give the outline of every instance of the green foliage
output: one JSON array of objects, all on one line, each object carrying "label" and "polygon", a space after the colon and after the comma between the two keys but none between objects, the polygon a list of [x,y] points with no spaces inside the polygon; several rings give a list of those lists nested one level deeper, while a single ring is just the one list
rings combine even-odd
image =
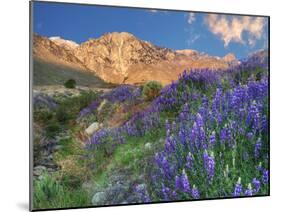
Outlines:
[{"label": "green foliage", "polygon": [[74,174],[65,174],[64,176],[63,174],[61,181],[64,186],[77,189],[78,188],[82,186],[83,180],[84,179],[79,178],[81,177]]},{"label": "green foliage", "polygon": [[104,121],[110,117],[112,117],[112,114],[114,114],[119,106],[119,105],[115,103],[115,104],[110,103],[112,102],[106,101],[101,108],[97,115],[97,118],[99,122],[103,122]]},{"label": "green foliage", "polygon": [[34,166],[36,166],[37,165],[40,160],[41,162],[42,154],[42,148],[40,140],[41,139],[39,135],[38,134],[34,134],[33,145],[33,152]]},{"label": "green foliage", "polygon": [[61,123],[65,123],[69,120],[73,118],[74,118],[75,114],[74,115],[71,111],[72,109],[67,107],[69,106],[66,104],[61,104],[57,109],[55,114],[56,116],[56,120]]},{"label": "green foliage", "polygon": [[84,191],[80,189],[70,190],[61,184],[53,177],[47,174],[43,174],[45,175],[42,175],[41,179],[35,180],[34,185],[34,209],[58,208],[63,207],[78,207],[90,205],[90,200],[88,194]]},{"label": "green foliage", "polygon": [[37,109],[39,110],[35,110],[34,113],[34,120],[37,121],[44,123],[45,123],[52,119],[53,117],[53,113],[48,109]]},{"label": "green foliage", "polygon": [[81,109],[85,108],[87,106],[98,97],[98,94],[92,91],[88,91],[88,92],[85,91],[80,93],[80,95],[75,96],[65,99],[59,100],[59,105],[55,112],[55,114],[56,120],[62,124],[66,124],[70,122],[75,120],[79,113]]},{"label": "green foliage", "polygon": [[62,127],[58,124],[60,123],[54,122],[50,122],[52,123],[49,123],[45,129],[46,131],[46,137],[53,138],[60,132],[61,128]]},{"label": "green foliage", "polygon": [[68,80],[64,83],[64,85],[67,89],[68,88],[72,89],[76,87],[76,81],[74,79],[70,79]]},{"label": "green foliage", "polygon": [[251,78],[253,80],[259,81],[263,75],[267,75],[267,72],[262,68],[255,68],[257,69],[249,70],[242,70],[235,72],[233,78],[234,78],[234,82],[237,84],[242,83],[240,84],[244,84]]},{"label": "green foliage", "polygon": [[[113,153],[111,151],[109,155],[105,153],[106,149],[109,151],[112,145],[105,146],[107,145],[102,146],[103,150],[96,151],[93,153],[94,157],[89,162],[89,164],[92,168],[94,165],[94,169],[93,169],[95,176],[94,180],[99,184],[103,184],[107,175],[110,175],[112,170],[117,169],[129,170],[136,177],[144,174],[144,171],[151,168],[153,163],[152,161],[154,156],[155,152],[161,149],[163,144],[158,141],[165,136],[165,129],[156,129],[152,131],[141,137],[129,136],[125,137],[126,143],[117,146]],[[153,147],[150,149],[145,148],[145,143],[150,143]],[[163,123],[164,124],[167,117],[164,114]]]},{"label": "green foliage", "polygon": [[142,88],[142,95],[144,96],[145,100],[150,101],[157,97],[159,95],[162,88],[162,86],[160,82],[154,81],[149,81],[151,82],[147,82]]}]

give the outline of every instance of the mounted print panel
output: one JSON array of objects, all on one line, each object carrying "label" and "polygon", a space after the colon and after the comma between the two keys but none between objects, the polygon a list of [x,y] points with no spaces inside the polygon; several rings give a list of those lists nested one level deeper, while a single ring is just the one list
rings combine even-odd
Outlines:
[{"label": "mounted print panel", "polygon": [[269,37],[269,17],[248,15],[187,11],[66,3],[32,1],[30,5],[31,9],[30,56],[31,103],[30,182],[31,210],[59,209],[109,206],[246,197],[269,196],[269,191]]}]

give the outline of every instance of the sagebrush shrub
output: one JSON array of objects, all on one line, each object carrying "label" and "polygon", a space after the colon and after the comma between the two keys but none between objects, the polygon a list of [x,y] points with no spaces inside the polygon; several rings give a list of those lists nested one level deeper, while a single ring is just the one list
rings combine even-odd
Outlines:
[{"label": "sagebrush shrub", "polygon": [[162,88],[162,86],[160,82],[155,81],[151,81],[149,82],[148,82],[144,85],[142,89],[142,93],[145,99],[149,101],[152,100],[158,96],[159,96],[160,92]]},{"label": "sagebrush shrub", "polygon": [[53,138],[60,132],[61,128],[59,124],[60,123],[58,123],[54,121],[50,123],[49,123],[47,127],[46,128],[46,137],[51,138]]},{"label": "sagebrush shrub", "polygon": [[74,79],[71,79],[67,80],[64,84],[65,87],[67,88],[71,88],[72,89],[76,87],[76,81]]}]

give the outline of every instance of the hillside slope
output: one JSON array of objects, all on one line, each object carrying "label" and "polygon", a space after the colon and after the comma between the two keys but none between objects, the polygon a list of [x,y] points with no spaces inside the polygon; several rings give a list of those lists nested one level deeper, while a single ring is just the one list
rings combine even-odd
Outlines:
[{"label": "hillside slope", "polygon": [[70,66],[60,65],[62,64],[49,63],[40,59],[36,58],[35,58],[33,63],[34,67],[33,80],[34,85],[38,86],[47,85],[62,85],[69,79],[75,79],[77,84],[77,85],[102,88],[110,86],[110,84],[105,82],[93,73],[89,72],[82,71],[78,69],[72,68]]}]

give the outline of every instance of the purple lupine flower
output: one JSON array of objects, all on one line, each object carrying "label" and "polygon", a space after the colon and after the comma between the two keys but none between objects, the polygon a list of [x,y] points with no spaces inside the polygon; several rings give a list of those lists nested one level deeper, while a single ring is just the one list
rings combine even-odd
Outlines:
[{"label": "purple lupine flower", "polygon": [[248,132],[247,135],[246,135],[248,140],[251,140],[253,137],[253,133],[252,132]]},{"label": "purple lupine flower", "polygon": [[189,105],[186,103],[185,103],[181,112],[179,116],[180,121],[184,121],[188,119],[187,118],[189,110]]},{"label": "purple lupine flower", "polygon": [[136,186],[135,189],[136,192],[142,200],[142,201],[146,203],[151,202],[151,200],[149,196],[147,191],[146,186],[145,184],[140,184]]},{"label": "purple lupine flower", "polygon": [[190,192],[190,185],[188,177],[186,174],[185,170],[183,170],[181,177],[181,181],[184,193],[185,192]]},{"label": "purple lupine flower", "polygon": [[206,139],[206,135],[204,130],[202,126],[199,131],[198,140],[199,138],[200,144],[201,145],[203,149],[207,149],[208,147],[207,140]]},{"label": "purple lupine flower", "polygon": [[168,137],[167,136],[165,143],[165,148],[166,152],[173,152],[175,149],[175,139],[172,135]]},{"label": "purple lupine flower", "polygon": [[261,161],[256,168],[258,171],[263,171],[262,165]]},{"label": "purple lupine flower", "polygon": [[218,124],[221,124],[223,119],[221,114],[217,114],[217,120]]},{"label": "purple lupine flower", "polygon": [[180,191],[182,188],[181,177],[177,176],[175,178],[175,189]]},{"label": "purple lupine flower", "polygon": [[241,179],[240,176],[236,184],[234,189],[233,196],[236,197],[241,196],[241,195],[243,192],[243,190],[241,182]]},{"label": "purple lupine flower", "polygon": [[267,184],[269,180],[269,171],[265,169],[264,171],[263,169],[263,173],[262,180],[264,184]]},{"label": "purple lupine flower", "polygon": [[255,194],[259,192],[261,186],[261,182],[255,178],[254,178],[252,182],[252,183],[254,186],[253,192],[255,193]]},{"label": "purple lupine flower", "polygon": [[226,128],[224,127],[220,132],[220,143],[224,143],[227,139],[227,134],[226,136],[227,132],[226,134]]},{"label": "purple lupine flower", "polygon": [[170,125],[169,120],[166,120],[165,122],[166,130],[170,130]]},{"label": "purple lupine flower", "polygon": [[197,148],[198,149],[202,147],[205,149],[207,148],[206,141],[206,135],[203,126],[204,125],[202,117],[198,112],[195,119],[195,123],[194,121],[193,126],[190,134],[190,138],[189,138],[191,143],[195,143],[195,144]]},{"label": "purple lupine flower", "polygon": [[253,192],[251,184],[248,184],[248,186],[245,192],[245,195],[248,196],[253,196]]},{"label": "purple lupine flower", "polygon": [[191,170],[193,165],[193,155],[189,152],[187,156],[186,157],[186,168],[189,170]]},{"label": "purple lupine flower", "polygon": [[254,150],[254,154],[256,158],[259,157],[261,150],[262,147],[261,138],[259,138],[256,143],[255,146]]},{"label": "purple lupine flower", "polygon": [[185,146],[186,144],[186,136],[183,130],[180,130],[179,133],[179,137],[182,144],[183,145]]},{"label": "purple lupine flower", "polygon": [[191,193],[192,198],[197,199],[201,198],[200,197],[200,194],[198,189],[197,189],[195,185],[193,185]]},{"label": "purple lupine flower", "polygon": [[260,128],[260,124],[261,120],[259,119],[261,119],[260,114],[258,107],[258,106],[255,100],[254,100],[250,106],[248,110],[248,115],[246,121],[249,126],[254,126],[252,127],[256,130],[259,130]]},{"label": "purple lupine flower", "polygon": [[197,124],[196,126],[196,122],[195,121],[191,130],[190,137],[190,139],[189,137],[190,142],[195,143],[197,133],[198,129]]},{"label": "purple lupine flower", "polygon": [[211,146],[214,146],[216,139],[215,131],[213,131],[209,138],[209,142]]},{"label": "purple lupine flower", "polygon": [[100,104],[100,100],[95,100],[97,101],[94,101],[87,107],[83,109],[79,112],[79,118],[82,118],[86,116],[91,113],[98,108]]},{"label": "purple lupine flower", "polygon": [[199,128],[203,127],[204,123],[202,117],[200,113],[197,113],[196,118],[196,123],[198,128]]},{"label": "purple lupine flower", "polygon": [[176,200],[177,198],[177,192],[175,191],[173,191],[172,194],[173,199]]},{"label": "purple lupine flower", "polygon": [[204,165],[208,178],[209,181],[213,181],[212,180],[214,176],[215,170],[215,161],[213,153],[213,151],[210,156],[209,156],[207,151],[205,150],[203,154],[203,157]]},{"label": "purple lupine flower", "polygon": [[168,201],[169,199],[169,194],[170,190],[167,186],[166,188],[162,182],[162,193],[165,201]]},{"label": "purple lupine flower", "polygon": [[219,88],[217,88],[215,95],[212,102],[212,111],[215,113],[220,110],[221,98],[222,94],[222,90]]}]

